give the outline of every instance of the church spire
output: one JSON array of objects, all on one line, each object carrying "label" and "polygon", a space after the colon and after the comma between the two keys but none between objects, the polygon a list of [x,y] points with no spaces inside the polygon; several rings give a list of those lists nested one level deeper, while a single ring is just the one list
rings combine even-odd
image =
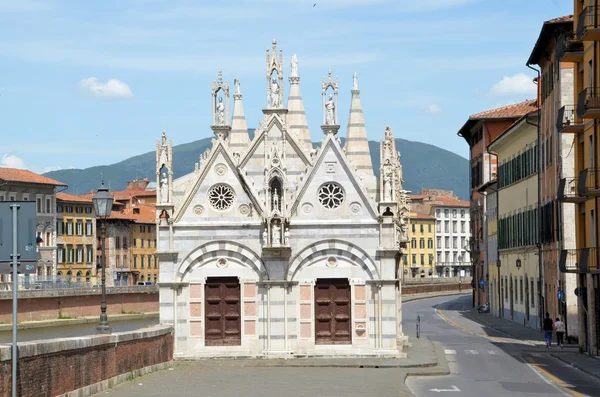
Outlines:
[{"label": "church spire", "polygon": [[374,175],[368,141],[360,98],[360,91],[358,88],[358,78],[356,73],[354,73],[353,80],[353,85],[350,111],[347,130],[345,147],[346,155],[359,172],[369,175]]},{"label": "church spire", "polygon": [[291,73],[289,78],[290,88],[287,107],[288,111],[287,120],[291,134],[297,138],[303,149],[309,152],[313,148],[307,121],[300,90],[300,77],[298,76],[297,69],[298,61],[295,53],[291,59]]},{"label": "church spire", "polygon": [[240,91],[240,80],[236,78],[234,82],[235,90],[233,97],[234,99],[231,128],[229,143],[229,147],[234,151],[240,152],[245,150],[250,141],[242,101],[242,95]]}]

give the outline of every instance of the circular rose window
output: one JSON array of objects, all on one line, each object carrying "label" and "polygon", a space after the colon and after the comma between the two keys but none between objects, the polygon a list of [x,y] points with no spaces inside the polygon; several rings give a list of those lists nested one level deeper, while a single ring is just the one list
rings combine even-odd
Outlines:
[{"label": "circular rose window", "polygon": [[229,209],[233,205],[235,194],[232,188],[226,185],[221,184],[213,186],[209,191],[208,196],[210,204],[214,209],[222,211]]},{"label": "circular rose window", "polygon": [[337,183],[329,182],[331,183],[326,183],[321,186],[318,192],[318,198],[320,203],[326,208],[330,209],[334,209],[340,206],[344,199],[344,192],[341,186]]}]

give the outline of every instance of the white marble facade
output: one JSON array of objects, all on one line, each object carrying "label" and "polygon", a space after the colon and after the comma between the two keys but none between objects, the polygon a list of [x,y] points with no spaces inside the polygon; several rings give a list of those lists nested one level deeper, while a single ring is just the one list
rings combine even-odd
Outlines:
[{"label": "white marble facade", "polygon": [[[315,149],[311,144],[299,87],[298,57],[292,56],[287,108],[283,102],[283,58],[274,41],[266,56],[266,106],[263,119],[250,142],[243,110],[240,81],[236,79],[232,117],[229,117],[229,86],[220,73],[212,88],[213,103],[212,128],[215,135],[211,148],[201,155],[193,173],[173,179],[172,144],[165,133],[157,144],[157,222],[159,229],[157,254],[160,260],[160,320],[175,325],[175,356],[184,357],[228,356],[403,356],[407,341],[402,332],[400,286],[397,280],[399,258],[407,242],[409,206],[407,192],[402,189],[402,168],[390,127],[381,142],[381,179],[374,177],[368,149],[356,74],[354,80],[347,137],[354,147],[353,158],[336,136],[339,129],[337,114],[338,83],[329,76],[323,82],[323,121],[321,142]],[[331,300],[315,298],[318,287],[321,294],[333,294]],[[224,291],[219,301],[215,291]]]}]

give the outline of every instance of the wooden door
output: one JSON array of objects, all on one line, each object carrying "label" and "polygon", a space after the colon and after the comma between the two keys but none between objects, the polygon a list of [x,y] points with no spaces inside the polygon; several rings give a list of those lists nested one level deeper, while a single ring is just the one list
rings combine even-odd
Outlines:
[{"label": "wooden door", "polygon": [[207,278],[205,289],[205,342],[206,346],[226,346],[241,345],[241,312],[240,285],[237,277],[216,277],[212,278]]},{"label": "wooden door", "polygon": [[351,337],[351,298],[350,287],[348,279],[318,279],[315,286],[315,344],[349,344],[352,342]]}]

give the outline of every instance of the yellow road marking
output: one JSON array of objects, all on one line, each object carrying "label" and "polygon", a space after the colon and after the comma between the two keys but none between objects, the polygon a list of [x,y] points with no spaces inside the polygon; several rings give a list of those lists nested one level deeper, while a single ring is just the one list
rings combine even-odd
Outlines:
[{"label": "yellow road marking", "polygon": [[491,336],[481,333],[477,333],[460,325],[453,320],[444,313],[444,311],[439,308],[442,305],[440,304],[437,309],[437,313],[446,321],[455,327],[460,329],[467,333],[485,338],[493,341],[499,343],[504,343],[504,344],[508,343],[507,341],[502,339]]},{"label": "yellow road marking", "polygon": [[562,390],[572,396],[577,397],[586,397],[582,394],[568,388],[567,384],[560,379],[550,373],[537,363],[528,355],[527,361]]}]

